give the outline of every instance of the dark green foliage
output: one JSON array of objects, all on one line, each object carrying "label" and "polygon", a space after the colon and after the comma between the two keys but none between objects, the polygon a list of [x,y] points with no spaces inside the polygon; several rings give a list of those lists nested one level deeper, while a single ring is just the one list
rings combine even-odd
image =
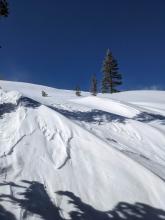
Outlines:
[{"label": "dark green foliage", "polygon": [[102,81],[102,93],[107,93],[109,89],[109,85],[108,81],[109,81],[105,74],[104,75]]},{"label": "dark green foliage", "polygon": [[115,88],[118,86],[122,84],[122,77],[118,70],[119,70],[117,60],[115,59],[110,51],[111,50],[108,50],[105,58],[103,64],[103,72],[102,89],[102,93],[109,93],[120,92]]},{"label": "dark green foliage", "polygon": [[7,17],[9,13],[8,4],[9,3],[5,0],[0,0],[0,17],[3,16],[3,17]]},{"label": "dark green foliage", "polygon": [[[9,13],[8,4],[9,3],[5,0],[0,0],[0,18],[3,17],[7,17]],[[3,48],[1,46],[0,44],[0,48]]]},{"label": "dark green foliage", "polygon": [[77,86],[75,92],[75,93],[77,96],[81,96],[81,93],[80,88],[81,87]]},{"label": "dark green foliage", "polygon": [[93,75],[91,82],[91,94],[94,96],[98,95],[97,94],[97,80],[95,75]]},{"label": "dark green foliage", "polygon": [[42,95],[43,97],[47,97],[49,95],[44,91],[42,91]]}]

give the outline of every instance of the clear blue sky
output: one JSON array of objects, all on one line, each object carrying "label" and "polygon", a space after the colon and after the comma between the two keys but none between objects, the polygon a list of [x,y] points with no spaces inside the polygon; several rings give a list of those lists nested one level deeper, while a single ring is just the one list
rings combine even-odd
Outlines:
[{"label": "clear blue sky", "polygon": [[102,75],[101,70],[102,62],[107,48],[110,48],[117,59],[120,67],[120,71],[123,75],[123,90],[149,88],[156,87],[161,89],[165,89],[165,0],[27,0],[9,0],[10,6],[10,16],[0,20],[0,44],[2,47],[0,50],[0,74],[4,79],[31,82],[61,88],[71,89],[80,84],[82,89],[87,90],[89,87],[91,74],[95,73],[100,81]]}]

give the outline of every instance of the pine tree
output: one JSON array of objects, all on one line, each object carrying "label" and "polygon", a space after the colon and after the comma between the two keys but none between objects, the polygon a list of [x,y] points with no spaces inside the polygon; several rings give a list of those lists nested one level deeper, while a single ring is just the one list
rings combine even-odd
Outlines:
[{"label": "pine tree", "polygon": [[81,91],[79,86],[77,86],[75,92],[75,93],[77,96],[81,96]]},{"label": "pine tree", "polygon": [[118,70],[119,70],[117,61],[113,56],[109,49],[108,50],[106,56],[103,63],[103,72],[102,89],[102,93],[105,93],[109,92],[111,93],[118,92],[120,91],[116,89],[116,87],[122,84],[122,77]]},{"label": "pine tree", "polygon": [[98,95],[97,94],[97,81],[95,73],[92,77],[91,84],[91,94],[94,96]]},{"label": "pine tree", "polygon": [[3,17],[7,17],[9,13],[8,4],[9,3],[5,0],[0,0],[0,17],[3,16]]},{"label": "pine tree", "polygon": [[[9,3],[5,0],[0,0],[0,18],[3,17],[7,17],[9,13],[8,4]],[[1,46],[0,44],[0,48],[3,48]]]},{"label": "pine tree", "polygon": [[109,81],[107,75],[108,74],[104,74],[102,81],[102,93],[107,93],[109,89]]}]

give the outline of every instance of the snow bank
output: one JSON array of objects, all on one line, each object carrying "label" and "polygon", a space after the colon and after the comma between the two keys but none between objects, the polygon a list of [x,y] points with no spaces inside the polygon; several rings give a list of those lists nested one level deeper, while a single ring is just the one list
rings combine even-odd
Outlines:
[{"label": "snow bank", "polygon": [[22,94],[17,91],[11,91],[7,92],[2,90],[1,88],[0,90],[0,104],[7,103],[17,104],[17,102],[22,95]]},{"label": "snow bank", "polygon": [[128,105],[128,102],[126,105],[124,102],[118,101],[111,99],[106,98],[92,97],[86,97],[84,98],[77,99],[75,100],[71,100],[75,103],[76,103],[97,109],[108,112],[122,116],[130,118],[132,118],[139,114],[140,114],[140,112],[135,106],[131,106],[131,104]]},{"label": "snow bank", "polygon": [[[165,173],[163,172],[165,165],[164,154],[165,156],[165,126],[165,119],[163,114],[157,115],[153,115],[153,111],[146,108],[144,113],[144,106],[138,105],[140,94],[137,92],[130,92],[130,98],[133,94],[135,104],[129,100],[121,101],[123,93],[114,94],[120,98],[115,99],[115,96],[108,95],[96,97],[87,97],[89,93],[82,93],[86,97],[77,98],[73,91],[58,90],[46,87],[44,88],[50,97],[42,97],[40,92],[43,87],[29,84],[6,82],[1,82],[2,88],[9,92],[0,91],[0,104],[10,103],[14,104],[14,108],[8,109],[4,108],[0,116],[0,173],[1,177],[0,190],[0,199],[4,209],[13,212],[17,219],[22,219],[26,216],[27,220],[38,219],[54,219],[54,214],[57,218],[58,214],[69,220],[69,211],[78,210],[78,204],[84,203],[91,210],[95,210],[98,216],[99,211],[112,210],[114,207],[122,202],[131,204],[138,203],[146,204],[161,209],[165,209]],[[115,120],[111,117],[100,122],[100,118],[105,114],[115,115]],[[98,119],[92,120],[94,109],[101,112],[97,115]],[[52,211],[52,207],[57,207],[61,209],[60,214],[56,209]],[[151,102],[151,98],[149,94],[145,103]],[[34,97],[38,101],[37,105],[32,99],[28,99]],[[91,117],[91,120],[86,120],[85,116]],[[9,91],[16,88],[19,92]],[[21,100],[21,93],[26,97]],[[160,98],[163,112],[164,105]],[[135,93],[137,93],[138,100],[137,102]],[[69,202],[69,198],[73,203]]]}]

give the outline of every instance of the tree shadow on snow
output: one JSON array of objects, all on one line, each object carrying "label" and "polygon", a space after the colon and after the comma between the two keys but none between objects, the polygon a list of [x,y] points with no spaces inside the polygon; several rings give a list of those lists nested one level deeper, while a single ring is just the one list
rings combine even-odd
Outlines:
[{"label": "tree shadow on snow", "polygon": [[6,113],[10,113],[16,110],[17,106],[17,105],[10,103],[2,103],[4,104],[0,104],[0,118],[2,118],[2,116]]},{"label": "tree shadow on snow", "polygon": [[68,204],[73,204],[76,209],[76,211],[71,211],[70,214],[71,219],[74,220],[80,219],[81,220],[111,220],[109,219],[116,220],[140,220],[138,219],[145,220],[160,220],[165,219],[165,211],[158,209],[152,207],[148,205],[140,203],[131,204],[124,202],[120,202],[113,210],[105,212],[97,210],[91,206],[83,202],[82,201],[79,197],[75,196],[72,192],[66,191],[60,191],[56,193],[60,194],[59,195],[68,197],[69,199]]},{"label": "tree shadow on snow", "polygon": [[101,124],[103,122],[109,122],[116,121],[121,123],[125,123],[125,120],[128,118],[114,114],[104,111],[94,109],[90,111],[70,111],[65,109],[61,109],[53,106],[47,106],[50,108],[58,112],[68,118],[74,120],[86,122],[91,123],[97,123]]},{"label": "tree shadow on snow", "polygon": [[1,204],[0,206],[0,220],[16,220],[15,216],[10,212],[5,209],[4,208]]},{"label": "tree shadow on snow", "polygon": [[21,97],[17,102],[17,104],[10,103],[6,103],[0,104],[0,117],[1,119],[3,115],[7,113],[10,113],[16,111],[16,110],[18,107],[19,106],[23,106],[29,108],[36,108],[40,106],[41,104],[38,102],[34,100],[27,97]]},{"label": "tree shadow on snow", "polygon": [[[104,123],[113,122],[126,123],[126,120],[130,119],[130,118],[118,115],[104,111],[94,109],[90,111],[70,111],[66,109],[62,109],[52,106],[47,106],[50,108],[58,112],[68,118],[72,120],[83,121],[83,122],[94,123],[102,124],[104,121]],[[154,114],[146,112],[142,112],[131,119],[146,123],[154,121],[159,120],[161,124],[165,125],[165,116],[158,114]]]},{"label": "tree shadow on snow", "polygon": [[[84,202],[77,196],[73,193],[68,191],[59,191],[55,193],[62,197],[67,197],[68,205],[72,205],[72,211],[68,212],[70,219],[75,220],[140,220],[160,220],[165,219],[165,211],[155,208],[145,204],[140,203],[130,204],[125,202],[121,202],[116,205],[113,210],[103,212],[96,209],[90,205]],[[15,194],[0,194],[0,202],[6,201],[19,205],[22,210],[23,210],[22,215],[22,219],[25,219],[34,214],[39,216],[45,220],[65,220],[60,214],[62,210],[54,204],[51,200],[48,194],[44,185],[38,182],[22,180],[23,186],[10,182],[1,183],[0,186],[5,185],[11,187],[17,187],[24,192]],[[0,220],[16,220],[13,214],[7,211],[0,205]]]},{"label": "tree shadow on snow", "polygon": [[[15,216],[10,212],[8,211],[0,204],[0,220],[16,220]],[[0,201],[1,203],[1,199]]]},{"label": "tree shadow on snow", "polygon": [[139,114],[132,119],[142,122],[147,122],[145,123],[155,121],[159,120],[158,121],[161,123],[159,124],[165,125],[165,116],[159,114],[155,114],[144,112],[143,112]]},{"label": "tree shadow on snow", "polygon": [[41,104],[41,103],[38,102],[30,98],[22,96],[18,101],[17,105],[23,106],[29,108],[37,108],[42,105]]},{"label": "tree shadow on snow", "polygon": [[17,197],[13,194],[8,195],[6,194],[2,194],[0,195],[0,199],[8,199],[9,202],[14,203],[18,205],[24,210],[22,214],[23,219],[25,219],[29,216],[33,214],[38,215],[43,219],[48,220],[62,220],[59,213],[60,209],[54,205],[49,197],[43,184],[33,181],[29,181],[23,180],[22,183],[27,184],[26,188],[25,186],[18,185],[12,182],[4,183],[0,184],[3,185],[9,185],[9,187],[16,187],[24,189],[25,190],[21,193],[17,193]]}]

